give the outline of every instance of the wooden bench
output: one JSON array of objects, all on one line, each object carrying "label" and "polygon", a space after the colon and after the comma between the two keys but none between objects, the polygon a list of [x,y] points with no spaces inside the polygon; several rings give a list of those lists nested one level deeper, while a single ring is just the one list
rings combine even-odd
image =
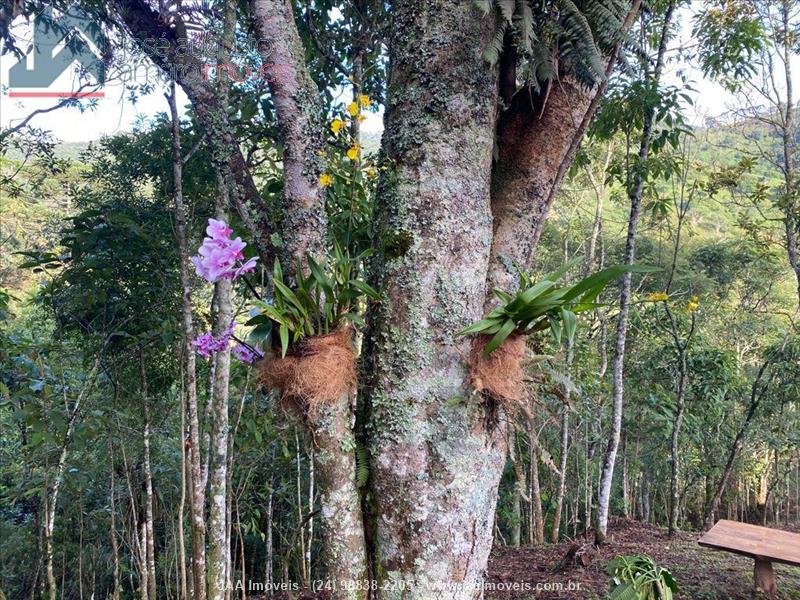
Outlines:
[{"label": "wooden bench", "polygon": [[727,520],[720,520],[698,540],[699,544],[713,549],[726,551],[753,558],[755,562],[754,571],[755,587],[774,600],[777,591],[772,562],[777,562],[800,567],[800,534]]}]

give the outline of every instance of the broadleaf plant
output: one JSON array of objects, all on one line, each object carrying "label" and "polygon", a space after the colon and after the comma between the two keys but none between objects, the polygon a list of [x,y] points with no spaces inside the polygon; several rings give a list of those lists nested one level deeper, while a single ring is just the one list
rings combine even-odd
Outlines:
[{"label": "broadleaf plant", "polygon": [[488,354],[495,350],[512,334],[529,334],[549,328],[558,344],[564,339],[571,340],[574,336],[577,325],[577,314],[600,306],[595,300],[610,282],[627,272],[651,272],[658,269],[634,265],[617,265],[604,269],[570,285],[559,284],[565,274],[580,261],[576,258],[554,272],[535,282],[528,273],[521,272],[519,290],[514,294],[495,289],[493,293],[503,304],[494,309],[483,319],[459,331],[460,335],[480,334],[493,336],[484,348],[484,353]]},{"label": "broadleaf plant", "polygon": [[609,598],[613,600],[672,600],[674,593],[678,591],[678,584],[668,569],[659,566],[648,556],[642,555],[634,556],[619,556],[611,560],[607,566],[607,571],[612,578],[612,588]]},{"label": "broadleaf plant", "polygon": [[295,285],[291,288],[285,283],[280,262],[276,259],[273,271],[274,296],[272,302],[260,300],[253,303],[257,313],[246,325],[255,326],[250,339],[264,339],[274,335],[276,328],[281,349],[282,356],[286,356],[290,343],[297,343],[301,338],[331,333],[348,321],[358,326],[364,323],[357,311],[357,302],[364,297],[375,300],[379,297],[378,292],[356,276],[356,264],[364,259],[364,254],[354,261],[336,245],[331,255],[321,262],[317,262],[313,257],[307,255],[308,273],[304,274],[302,269],[297,270]]}]

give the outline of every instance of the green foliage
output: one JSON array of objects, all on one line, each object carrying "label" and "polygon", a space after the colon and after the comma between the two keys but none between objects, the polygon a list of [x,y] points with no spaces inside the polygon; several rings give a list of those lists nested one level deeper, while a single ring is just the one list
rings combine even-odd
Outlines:
[{"label": "green foliage", "polygon": [[704,74],[717,80],[727,88],[733,91],[740,89],[744,81],[756,72],[752,60],[767,44],[767,37],[760,17],[750,2],[741,0],[717,0],[704,3],[704,7],[694,17],[693,36],[698,45],[697,58]]},{"label": "green foliage", "polygon": [[292,290],[284,280],[280,262],[276,260],[273,272],[274,302],[256,301],[255,306],[260,313],[246,324],[256,326],[256,335],[262,339],[277,329],[282,355],[286,355],[290,342],[294,343],[306,336],[322,335],[332,332],[347,322],[362,326],[363,321],[356,309],[357,302],[363,297],[376,299],[380,296],[371,286],[354,276],[355,265],[363,256],[355,260],[350,258],[336,245],[332,254],[321,263],[307,255],[308,271],[306,275],[299,268],[296,277],[296,284]]},{"label": "green foliage", "polygon": [[596,299],[610,282],[627,272],[651,272],[649,268],[638,266],[612,266],[583,279],[573,285],[558,285],[564,275],[579,262],[575,259],[557,271],[546,276],[535,283],[529,274],[522,272],[520,278],[520,290],[514,295],[496,289],[492,292],[504,303],[490,312],[487,317],[460,331],[459,335],[480,334],[493,336],[484,351],[487,355],[500,346],[512,333],[525,334],[543,330],[549,326],[553,336],[558,344],[564,338],[571,340],[575,333],[577,322],[576,313],[598,308]]},{"label": "green foliage", "polygon": [[635,556],[619,556],[611,560],[607,566],[606,571],[611,575],[613,588],[608,600],[672,600],[673,596],[679,589],[676,581],[668,570],[655,564],[651,557],[644,555]]},{"label": "green foliage", "polygon": [[518,52],[523,57],[525,69],[530,73],[529,83],[537,88],[558,78],[559,74],[569,73],[588,87],[605,79],[604,55],[623,37],[623,24],[630,7],[627,2],[620,0],[587,1],[577,0],[554,0],[543,2],[535,0],[477,0],[477,4],[484,14],[494,13],[496,21],[494,35],[484,54],[489,63],[497,63],[504,48],[507,33],[511,35]]},{"label": "green foliage", "polygon": [[590,135],[596,139],[608,140],[621,133],[628,140],[635,139],[644,127],[646,115],[653,113],[653,132],[650,144],[649,159],[640,162],[638,144],[629,146],[626,154],[612,161],[607,174],[609,182],[613,181],[629,186],[637,174],[642,175],[645,181],[657,179],[667,180],[680,170],[679,160],[668,151],[678,149],[682,136],[692,134],[681,113],[683,105],[693,103],[686,86],[658,86],[638,78],[623,78],[610,86],[601,108],[590,129]]}]

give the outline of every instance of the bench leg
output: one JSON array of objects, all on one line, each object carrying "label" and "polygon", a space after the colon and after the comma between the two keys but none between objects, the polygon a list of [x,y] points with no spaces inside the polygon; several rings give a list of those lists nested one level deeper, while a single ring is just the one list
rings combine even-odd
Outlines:
[{"label": "bench leg", "polygon": [[776,598],[777,589],[772,564],[770,561],[756,559],[754,569],[754,580],[756,592],[761,592],[772,600]]}]

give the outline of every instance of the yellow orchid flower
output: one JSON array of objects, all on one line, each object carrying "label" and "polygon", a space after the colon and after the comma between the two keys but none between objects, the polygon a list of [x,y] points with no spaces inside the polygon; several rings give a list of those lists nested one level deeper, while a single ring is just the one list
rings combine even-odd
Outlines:
[{"label": "yellow orchid flower", "polygon": [[348,158],[353,161],[357,160],[359,156],[361,148],[359,144],[355,144],[347,150],[347,154]]},{"label": "yellow orchid flower", "polygon": [[669,299],[669,295],[664,292],[656,292],[648,294],[645,298],[647,302],[652,302],[666,301]]},{"label": "yellow orchid flower", "polygon": [[319,178],[319,182],[323,187],[327,187],[333,184],[333,178],[327,173],[322,173]]},{"label": "yellow orchid flower", "polygon": [[357,102],[352,102],[348,105],[347,109],[350,115],[354,117],[358,115],[359,113],[359,106]]},{"label": "yellow orchid flower", "polygon": [[331,129],[334,134],[337,134],[345,127],[346,123],[342,120],[337,118],[331,122]]},{"label": "yellow orchid flower", "polygon": [[358,100],[362,107],[367,108],[369,108],[371,104],[371,100],[370,97],[364,94],[360,94],[358,97]]}]

